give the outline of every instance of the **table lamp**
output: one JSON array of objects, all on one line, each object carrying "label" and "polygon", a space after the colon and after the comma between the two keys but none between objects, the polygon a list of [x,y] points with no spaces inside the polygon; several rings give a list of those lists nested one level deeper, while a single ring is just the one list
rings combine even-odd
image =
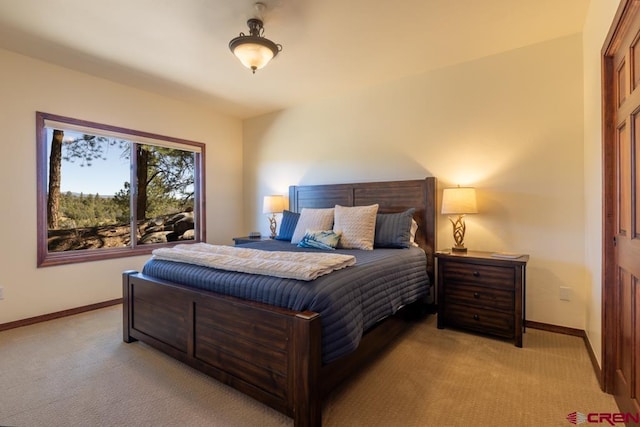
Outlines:
[{"label": "table lamp", "polygon": [[456,220],[449,217],[453,227],[453,236],[456,245],[452,247],[452,251],[462,253],[467,252],[467,248],[464,245],[464,238],[466,227],[463,218],[465,214],[477,213],[476,194],[474,187],[459,187],[443,189],[442,210],[442,214],[453,215],[458,215]]},{"label": "table lamp", "polygon": [[284,209],[284,197],[281,195],[271,195],[269,196],[264,196],[263,203],[263,213],[270,214],[272,216],[268,217],[270,224],[270,228],[271,234],[270,236],[272,239],[276,237],[276,229],[277,225],[276,220],[276,213],[282,213]]}]

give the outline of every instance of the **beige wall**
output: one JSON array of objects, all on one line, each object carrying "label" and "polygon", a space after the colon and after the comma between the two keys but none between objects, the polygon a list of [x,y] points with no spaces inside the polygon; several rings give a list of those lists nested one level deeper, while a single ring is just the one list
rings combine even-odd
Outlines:
[{"label": "beige wall", "polygon": [[583,33],[584,77],[584,174],[585,212],[585,263],[587,270],[586,331],[595,354],[601,362],[602,342],[601,323],[602,287],[602,139],[601,114],[601,50],[619,4],[619,0],[591,0]]},{"label": "beige wall", "polygon": [[[268,222],[260,212],[261,196],[273,193],[286,194],[288,185],[437,177],[441,188],[458,184],[472,185],[478,188],[479,214],[467,217],[467,247],[480,250],[525,252],[532,255],[528,270],[527,319],[581,329],[585,327],[586,282],[584,216],[582,37],[574,35],[397,81],[335,99],[325,100],[244,121],[245,222],[249,227],[268,233]],[[439,216],[438,248],[446,248],[453,244],[449,222],[445,216]],[[571,287],[573,296],[571,302],[559,301],[560,286]]]},{"label": "beige wall", "polygon": [[0,219],[3,241],[0,258],[0,287],[4,288],[4,300],[0,300],[0,324],[121,297],[121,271],[128,269],[139,269],[146,257],[128,258],[36,269],[36,196],[35,111],[41,111],[138,130],[203,142],[207,151],[207,235],[209,242],[230,243],[232,236],[242,232],[242,135],[241,122],[215,113],[210,110],[117,84],[18,55],[0,49],[0,122],[2,155],[0,159]]}]

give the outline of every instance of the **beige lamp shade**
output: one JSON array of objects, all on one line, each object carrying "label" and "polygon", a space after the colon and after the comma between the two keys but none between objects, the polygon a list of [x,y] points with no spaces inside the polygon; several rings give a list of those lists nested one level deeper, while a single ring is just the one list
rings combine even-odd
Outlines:
[{"label": "beige lamp shade", "polygon": [[452,214],[456,215],[477,213],[476,193],[475,188],[469,187],[458,187],[454,188],[443,189],[442,210],[442,214]]},{"label": "beige lamp shade", "polygon": [[264,196],[263,203],[263,213],[271,214],[276,213],[282,213],[284,209],[284,197],[281,195],[272,195],[268,196]]}]

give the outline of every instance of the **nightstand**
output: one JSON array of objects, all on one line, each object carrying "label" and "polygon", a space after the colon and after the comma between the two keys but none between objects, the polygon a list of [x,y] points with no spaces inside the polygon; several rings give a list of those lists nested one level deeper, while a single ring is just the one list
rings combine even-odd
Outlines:
[{"label": "nightstand", "polygon": [[437,288],[438,314],[437,325],[441,329],[449,326],[514,340],[517,347],[522,347],[522,336],[524,329],[526,281],[526,265],[529,259],[528,255],[508,259],[494,257],[492,252],[469,251],[465,253],[436,252],[437,266]]},{"label": "nightstand", "polygon": [[259,237],[254,237],[244,236],[242,237],[234,237],[233,240],[235,245],[240,245],[249,243],[253,243],[268,240],[272,240],[268,237],[261,236]]}]

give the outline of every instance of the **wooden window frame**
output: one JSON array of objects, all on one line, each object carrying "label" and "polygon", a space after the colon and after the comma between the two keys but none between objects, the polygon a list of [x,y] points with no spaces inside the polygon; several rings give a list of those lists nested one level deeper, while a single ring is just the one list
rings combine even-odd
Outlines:
[{"label": "wooden window frame", "polygon": [[[36,112],[37,196],[37,267],[43,267],[151,254],[153,249],[160,247],[173,246],[177,242],[139,245],[131,238],[131,246],[127,247],[50,252],[47,245],[48,237],[47,214],[48,173],[48,163],[46,122],[51,121],[68,124],[72,128],[80,127],[95,130],[97,134],[103,134],[125,136],[136,142],[140,143],[141,138],[147,144],[162,146],[182,147],[186,150],[193,151],[195,156],[194,173],[194,213],[197,220],[195,226],[195,239],[179,243],[194,243],[206,241],[205,204],[205,144],[197,142],[161,135],[103,124],[41,112]],[[132,190],[135,174],[135,161],[131,159],[133,165],[131,175]],[[131,218],[131,226],[134,231],[134,214],[132,209]]]}]

